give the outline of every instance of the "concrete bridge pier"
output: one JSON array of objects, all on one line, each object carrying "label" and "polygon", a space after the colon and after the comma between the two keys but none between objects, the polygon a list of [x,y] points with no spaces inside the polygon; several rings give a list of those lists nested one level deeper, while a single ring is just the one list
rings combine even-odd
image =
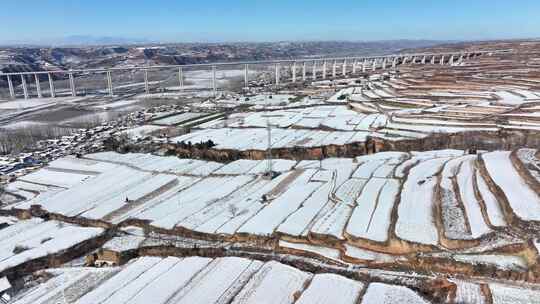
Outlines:
[{"label": "concrete bridge pier", "polygon": [[303,62],[302,69],[302,81],[304,81],[305,83],[306,79],[306,62]]},{"label": "concrete bridge pier", "polygon": [[464,57],[462,53],[458,59],[458,63],[462,63],[464,59]]},{"label": "concrete bridge pier", "polygon": [[417,58],[416,56],[413,56],[411,61],[411,65],[416,64]]},{"label": "concrete bridge pier", "polygon": [[55,90],[54,82],[51,73],[48,73],[48,79],[50,91],[50,94],[51,98],[55,98],[56,97]]},{"label": "concrete bridge pier", "polygon": [[[180,89],[180,91],[184,91],[184,77],[183,68],[181,67],[179,67],[178,72],[178,77]],[[245,78],[246,88],[247,86],[247,64],[246,66],[245,74]]]},{"label": "concrete bridge pier", "polygon": [[278,62],[275,66],[275,83],[277,87],[280,83],[280,65]]},{"label": "concrete bridge pier", "polygon": [[145,93],[148,94],[149,94],[149,86],[148,75],[148,71],[146,68],[144,71],[144,79]]},{"label": "concrete bridge pier", "polygon": [[440,65],[444,65],[445,60],[445,56],[443,55],[442,54],[440,61]]},{"label": "concrete bridge pier", "polygon": [[294,62],[292,66],[292,82],[295,83],[296,81],[296,62]]},{"label": "concrete bridge pier", "polygon": [[383,70],[386,69],[387,60],[386,56],[383,60],[382,64],[382,68]]},{"label": "concrete bridge pier", "polygon": [[346,76],[347,72],[347,61],[348,60],[344,59],[342,69],[342,75],[345,76]]},{"label": "concrete bridge pier", "polygon": [[312,76],[313,80],[316,80],[317,78],[317,69],[316,71],[317,66],[317,62],[315,61],[313,62],[312,71]]},{"label": "concrete bridge pier", "polygon": [[448,65],[452,66],[454,63],[454,55],[451,55],[449,60]]},{"label": "concrete bridge pier", "polygon": [[367,66],[367,59],[364,59],[363,63],[362,64],[362,72],[366,72]]},{"label": "concrete bridge pier", "polygon": [[10,97],[13,99],[15,99],[15,95],[14,90],[13,83],[10,75],[7,75],[8,87],[9,87]]},{"label": "concrete bridge pier", "polygon": [[76,97],[76,89],[74,79],[73,73],[69,73],[69,80],[71,92],[72,97]]},{"label": "concrete bridge pier", "polygon": [[436,57],[434,54],[431,58],[431,62],[430,62],[432,65],[435,64]]},{"label": "concrete bridge pier", "polygon": [[114,94],[113,90],[112,77],[111,72],[109,69],[106,73],[107,81],[107,83],[109,95],[111,98]]},{"label": "concrete bridge pier", "polygon": [[397,64],[398,57],[394,57],[392,61],[392,68],[396,68]]},{"label": "concrete bridge pier", "polygon": [[245,90],[247,90],[249,86],[249,65],[247,64],[245,64],[244,69],[244,78]]},{"label": "concrete bridge pier", "polygon": [[408,61],[408,57],[406,56],[404,57],[403,57],[402,61],[402,65],[406,65]]},{"label": "concrete bridge pier", "polygon": [[422,57],[421,64],[425,65],[426,63],[426,56],[425,55]]},{"label": "concrete bridge pier", "polygon": [[332,68],[332,77],[335,78],[336,78],[337,74],[337,64],[336,60],[334,60]]},{"label": "concrete bridge pier", "polygon": [[376,71],[377,65],[377,59],[373,59],[372,67],[372,71]]},{"label": "concrete bridge pier", "polygon": [[327,73],[327,61],[325,60],[323,61],[322,74],[322,78],[325,79],[326,79]]},{"label": "concrete bridge pier", "polygon": [[354,59],[352,66],[352,74],[354,75],[356,74],[357,64],[358,63],[357,59]]},{"label": "concrete bridge pier", "polygon": [[26,80],[24,75],[21,75],[21,82],[23,90],[24,98],[27,99],[29,98],[27,86]]},{"label": "concrete bridge pier", "polygon": [[38,98],[42,98],[42,93],[40,84],[40,80],[38,74],[34,74],[35,81],[37,93]]},{"label": "concrete bridge pier", "polygon": [[217,95],[217,81],[216,76],[217,72],[217,68],[216,66],[212,66],[212,89],[214,97]]}]

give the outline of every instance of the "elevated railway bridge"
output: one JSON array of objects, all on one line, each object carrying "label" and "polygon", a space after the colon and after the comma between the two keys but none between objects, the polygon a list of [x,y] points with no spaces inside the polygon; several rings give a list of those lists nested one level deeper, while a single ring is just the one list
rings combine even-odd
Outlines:
[{"label": "elevated railway bridge", "polygon": [[3,95],[10,99],[51,98],[62,96],[82,96],[90,93],[114,96],[117,90],[124,90],[135,87],[139,87],[147,93],[158,90],[164,79],[154,81],[151,80],[167,74],[167,85],[183,91],[193,87],[185,84],[189,81],[186,71],[194,72],[199,71],[206,72],[209,76],[209,89],[213,90],[214,94],[220,89],[217,77],[219,71],[235,69],[237,73],[230,77],[240,78],[245,89],[249,88],[254,72],[264,70],[273,74],[271,78],[276,86],[288,83],[304,82],[310,80],[322,80],[349,77],[363,73],[394,68],[400,65],[448,65],[452,66],[474,57],[501,52],[509,52],[505,50],[489,51],[399,54],[379,56],[357,57],[322,58],[235,62],[181,65],[140,66],[91,69],[33,71],[10,73],[0,73],[0,80],[7,82],[7,89]]}]

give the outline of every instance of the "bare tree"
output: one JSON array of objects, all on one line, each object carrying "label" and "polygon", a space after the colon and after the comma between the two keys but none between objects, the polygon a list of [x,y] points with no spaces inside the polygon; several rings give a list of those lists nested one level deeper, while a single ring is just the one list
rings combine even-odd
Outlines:
[{"label": "bare tree", "polygon": [[234,205],[229,205],[228,208],[229,213],[230,213],[232,218],[233,218],[237,215],[238,209],[238,207]]},{"label": "bare tree", "polygon": [[3,203],[3,198],[5,191],[6,193],[5,189],[5,185],[4,184],[0,184],[0,205],[3,205],[4,201]]}]

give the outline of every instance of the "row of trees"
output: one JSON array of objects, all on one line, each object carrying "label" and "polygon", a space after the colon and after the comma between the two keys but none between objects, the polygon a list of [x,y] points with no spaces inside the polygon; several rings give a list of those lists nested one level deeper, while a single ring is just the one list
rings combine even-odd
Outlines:
[{"label": "row of trees", "polygon": [[2,129],[0,133],[0,155],[16,154],[34,146],[38,141],[53,138],[57,138],[70,133],[71,129],[53,126],[27,126],[29,127],[19,128],[14,130],[6,129]]}]

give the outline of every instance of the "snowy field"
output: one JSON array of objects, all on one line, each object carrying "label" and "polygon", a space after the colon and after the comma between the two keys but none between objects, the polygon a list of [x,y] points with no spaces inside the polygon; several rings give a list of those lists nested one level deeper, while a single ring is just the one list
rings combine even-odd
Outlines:
[{"label": "snowy field", "polygon": [[[18,304],[49,303],[106,304],[128,303],[145,304],[149,303],[162,304],[222,303],[285,304],[323,304],[327,303],[346,304],[365,304],[382,303],[387,304],[416,303],[421,304],[436,303],[410,288],[396,283],[368,282],[354,280],[337,274],[327,273],[310,273],[274,261],[264,262],[237,257],[211,258],[193,256],[184,258],[170,257],[142,257],[132,260],[125,266],[101,269],[83,267],[77,268],[57,268],[46,270],[50,278],[31,288],[15,294],[11,303]],[[456,285],[456,292],[450,294],[448,299],[449,303],[538,303],[539,291],[532,289],[495,283],[486,284],[483,290],[478,284],[452,279],[451,283]],[[420,276],[410,275],[409,284],[413,283]]]},{"label": "snowy field", "polygon": [[[354,158],[331,158],[319,161],[272,160],[273,168],[282,174],[270,180],[260,175],[267,169],[267,160],[238,160],[227,164],[138,153],[124,154],[105,152],[88,155],[81,159],[67,157],[52,162],[50,166],[35,172],[30,177],[7,186],[10,191],[23,194],[32,191],[27,200],[3,208],[27,209],[36,204],[49,212],[119,223],[129,219],[145,220],[152,226],[164,229],[180,228],[199,233],[223,236],[283,237],[305,243],[307,247],[295,249],[313,253],[319,251],[321,242],[335,248],[336,242],[349,245],[346,255],[353,259],[385,262],[392,258],[369,251],[375,246],[379,252],[393,253],[395,241],[413,246],[422,245],[445,250],[450,241],[459,240],[468,246],[476,246],[473,242],[508,236],[494,227],[508,227],[507,219],[516,216],[535,225],[537,215],[538,196],[515,166],[519,158],[509,158],[510,152],[491,152],[478,155],[466,155],[459,149],[421,152],[386,152]],[[515,256],[509,255],[499,263],[489,258],[464,259],[469,263],[494,265],[500,269]],[[535,162],[535,153],[528,152],[528,161]],[[339,260],[342,254],[329,254]]]},{"label": "snowy field", "polygon": [[275,303],[290,304],[294,303],[311,304],[336,303],[340,304],[373,303],[374,299],[385,299],[385,303],[403,303],[399,300],[415,301],[422,304],[422,297],[407,287],[377,283],[369,283],[352,280],[339,275],[326,273],[314,274],[272,261],[264,263],[259,261],[233,257],[211,259],[200,257],[175,258],[141,257],[120,268],[101,269],[83,268],[77,269],[73,268],[55,269],[49,270],[53,277],[44,283],[15,296],[14,304],[48,303],[52,301],[56,303],[111,304],[131,303],[135,304],[198,303],[251,303],[256,304]]},{"label": "snowy field", "polygon": [[171,126],[180,124],[185,122],[206,115],[203,113],[185,112],[187,113],[183,113],[162,118],[152,121],[152,123],[158,125]]},{"label": "snowy field", "polygon": [[[272,145],[277,148],[294,147],[294,146],[309,147],[334,144],[339,145],[355,142],[363,142],[367,136],[393,141],[425,138],[432,134],[448,134],[472,131],[496,132],[505,129],[525,129],[540,130],[540,122],[533,112],[522,112],[515,114],[507,114],[513,108],[506,106],[493,106],[489,104],[481,106],[456,105],[410,108],[410,104],[406,107],[378,105],[369,102],[355,103],[347,105],[323,105],[299,108],[280,109],[271,111],[233,113],[225,120],[199,127],[200,130],[179,137],[173,138],[173,142],[198,142],[210,140],[217,144],[216,149],[260,150],[266,147],[266,128],[269,123],[272,127]],[[499,113],[519,118],[507,120],[483,119],[486,116]],[[240,138],[250,138],[249,142],[238,140]],[[393,99],[391,103],[403,103]],[[387,107],[388,111],[381,111]]]},{"label": "snowy field", "polygon": [[0,230],[0,263],[0,273],[6,270],[20,265],[27,262],[53,254],[60,253],[85,241],[100,236],[105,230],[101,228],[96,228],[80,227],[52,220],[50,221],[44,221],[40,219],[33,218],[33,219],[19,221]]}]

